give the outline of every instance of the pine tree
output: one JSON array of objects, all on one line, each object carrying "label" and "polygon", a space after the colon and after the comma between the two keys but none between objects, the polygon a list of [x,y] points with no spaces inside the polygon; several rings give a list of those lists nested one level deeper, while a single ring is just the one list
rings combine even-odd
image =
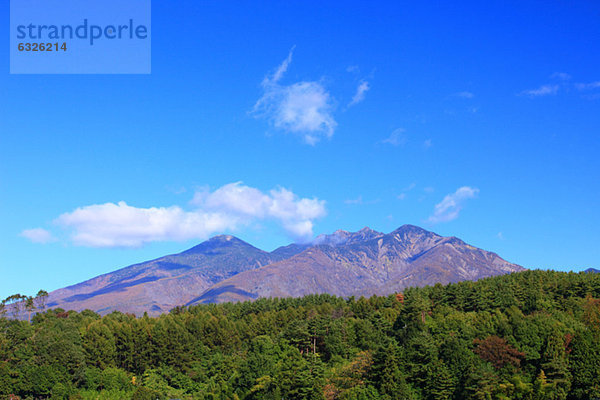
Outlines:
[{"label": "pine tree", "polygon": [[434,400],[446,400],[452,398],[456,386],[455,379],[446,365],[441,360],[437,360],[432,365],[431,363],[427,390],[429,399]]},{"label": "pine tree", "polygon": [[570,384],[571,377],[568,369],[563,338],[557,331],[548,338],[546,349],[543,356],[542,370],[544,371],[547,378],[547,382],[549,387],[546,391],[548,399],[557,400],[565,400],[570,390],[571,382]]}]

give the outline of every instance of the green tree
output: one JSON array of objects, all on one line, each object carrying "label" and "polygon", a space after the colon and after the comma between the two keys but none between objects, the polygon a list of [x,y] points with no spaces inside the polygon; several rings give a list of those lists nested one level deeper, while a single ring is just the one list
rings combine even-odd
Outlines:
[{"label": "green tree", "polygon": [[543,362],[541,366],[546,376],[548,388],[545,390],[547,399],[558,400],[562,400],[566,399],[570,389],[571,383],[571,378],[566,357],[565,348],[565,344],[563,338],[558,331],[548,337],[545,353],[544,351]]},{"label": "green tree", "polygon": [[47,291],[43,290],[39,290],[34,299],[35,305],[35,306],[40,312],[44,311],[46,307],[46,303],[49,295]]},{"label": "green tree", "polygon": [[589,330],[583,330],[576,333],[572,343],[572,351],[569,357],[570,361],[570,370],[572,378],[571,393],[572,398],[581,400],[586,399],[590,399],[598,393],[600,393],[600,339]]}]

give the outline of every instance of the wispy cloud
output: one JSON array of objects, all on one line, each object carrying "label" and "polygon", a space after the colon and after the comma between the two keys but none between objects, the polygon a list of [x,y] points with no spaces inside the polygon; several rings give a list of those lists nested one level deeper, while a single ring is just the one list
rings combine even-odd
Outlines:
[{"label": "wispy cloud", "polygon": [[362,195],[361,195],[356,198],[352,199],[348,199],[344,200],[344,204],[351,205],[369,205],[376,204],[380,202],[380,199],[366,200],[363,199]]},{"label": "wispy cloud", "polygon": [[413,182],[403,189],[403,191],[407,192],[410,191],[416,187],[416,183]]},{"label": "wispy cloud", "polygon": [[600,88],[600,81],[594,81],[596,82],[584,83],[579,83],[575,84],[575,87],[579,90],[591,90]]},{"label": "wispy cloud", "polygon": [[415,184],[414,182],[410,184],[402,190],[402,194],[401,192],[397,197],[399,200],[403,200],[406,199],[407,195],[407,193],[414,189],[416,186],[416,182]]},{"label": "wispy cloud", "polygon": [[142,208],[131,206],[124,202],[100,204],[85,206],[59,216],[55,222],[60,226],[71,231],[71,240],[75,245],[93,247],[138,247],[150,242],[167,241],[182,241],[192,239],[205,239],[214,234],[235,230],[253,223],[268,220],[274,221],[284,228],[293,239],[304,240],[312,237],[313,221],[326,215],[325,202],[315,198],[301,198],[285,188],[275,188],[266,193],[238,182],[234,182],[223,186],[214,191],[204,190],[196,192],[192,201],[193,210],[185,210],[179,206]]},{"label": "wispy cloud", "polygon": [[523,95],[531,97],[539,97],[544,96],[553,95],[557,93],[559,89],[559,85],[555,84],[546,84],[539,87],[539,88],[527,90],[521,92],[521,95]]},{"label": "wispy cloud", "polygon": [[363,101],[365,97],[366,93],[370,88],[369,82],[365,81],[361,81],[357,88],[356,92],[351,101],[348,105],[348,107],[350,107],[359,103]]},{"label": "wispy cloud", "polygon": [[471,92],[467,91],[463,91],[455,94],[456,97],[467,99],[470,99],[474,97],[474,94]]},{"label": "wispy cloud", "polygon": [[457,219],[465,201],[475,197],[480,189],[464,186],[456,190],[456,192],[446,195],[442,201],[435,205],[433,214],[429,217],[428,222],[433,223],[447,222]]},{"label": "wispy cloud", "polygon": [[[565,93],[573,92],[574,90],[582,92],[589,91],[593,91],[600,88],[600,81],[596,81],[585,83],[571,83],[572,76],[567,73],[561,72],[556,72],[549,77],[557,83],[545,84],[536,89],[526,90],[518,94],[531,97],[532,98],[553,95],[555,95],[560,92]],[[591,99],[595,98],[595,93],[590,94],[582,94],[583,98]]]},{"label": "wispy cloud", "polygon": [[31,229],[25,229],[18,235],[29,240],[34,243],[39,243],[44,244],[56,241],[57,239],[48,231],[42,228],[35,228]]},{"label": "wispy cloud", "polygon": [[362,196],[358,196],[358,197],[354,199],[350,199],[344,200],[344,203],[348,205],[358,205],[363,204],[363,200]]},{"label": "wispy cloud", "polygon": [[287,85],[279,84],[292,61],[293,47],[286,58],[271,75],[267,75],[262,81],[263,95],[254,105],[252,112],[256,117],[267,118],[276,129],[301,135],[307,144],[314,145],[322,139],[331,137],[336,129],[337,123],[333,116],[333,98],[321,83],[317,81],[302,81]]},{"label": "wispy cloud", "polygon": [[405,135],[405,130],[401,128],[398,128],[393,131],[388,137],[380,141],[380,143],[384,144],[388,144],[394,146],[400,146],[406,144],[407,140],[406,133]]},{"label": "wispy cloud", "polygon": [[571,75],[567,73],[561,72],[555,72],[557,73],[553,73],[550,77],[553,79],[561,80],[563,81],[567,81],[571,79]]},{"label": "wispy cloud", "polygon": [[428,139],[423,142],[423,147],[426,149],[430,148],[433,144],[432,140],[430,139]]}]

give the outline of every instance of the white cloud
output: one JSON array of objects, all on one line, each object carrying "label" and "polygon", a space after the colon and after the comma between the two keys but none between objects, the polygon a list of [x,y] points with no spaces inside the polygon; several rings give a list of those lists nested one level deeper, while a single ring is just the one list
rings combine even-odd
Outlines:
[{"label": "white cloud", "polygon": [[600,88],[600,81],[595,81],[597,82],[585,83],[579,83],[575,85],[578,90],[587,90]]},{"label": "white cloud", "polygon": [[21,232],[19,236],[26,238],[34,243],[39,243],[44,244],[52,242],[56,240],[50,232],[42,228],[35,228],[31,229],[26,229]]},{"label": "white cloud", "polygon": [[[600,87],[600,81],[596,81],[585,83],[571,83],[572,76],[566,73],[557,72],[549,76],[558,83],[552,84],[545,84],[536,89],[528,90],[521,92],[520,95],[525,95],[531,97],[536,97],[554,95],[561,91],[567,93],[574,89],[578,91],[585,91],[599,89]],[[585,98],[590,98],[590,96],[582,96]]]},{"label": "white cloud", "polygon": [[366,92],[370,89],[369,83],[366,81],[361,81],[361,82],[357,88],[356,92],[348,106],[349,107],[350,107],[359,103],[364,100]]},{"label": "white cloud", "polygon": [[377,204],[382,200],[378,198],[377,198],[369,200],[364,200],[361,194],[357,198],[353,199],[348,199],[344,200],[344,203],[348,205],[370,205]]},{"label": "white cloud", "polygon": [[225,185],[213,192],[207,191],[196,192],[192,203],[195,207],[192,211],[187,211],[178,206],[141,208],[130,206],[124,202],[93,205],[82,207],[58,217],[56,221],[62,227],[72,230],[72,240],[75,245],[94,247],[137,247],[154,241],[182,241],[192,239],[205,239],[214,234],[236,229],[263,220],[273,220],[282,226],[290,235],[299,240],[306,240],[312,236],[313,222],[326,214],[325,202],[317,199],[301,198],[285,188],[277,188],[265,193],[237,182]]},{"label": "white cloud", "polygon": [[498,239],[503,240],[505,239],[502,231],[498,232],[497,235]]},{"label": "white cloud", "polygon": [[383,139],[380,143],[389,144],[393,146],[398,146],[406,144],[407,140],[407,138],[405,134],[404,135],[405,130],[401,128],[398,128],[391,133],[390,136],[385,139]]},{"label": "white cloud", "polygon": [[326,213],[324,201],[316,199],[300,198],[292,192],[284,188],[271,189],[268,193],[264,193],[257,189],[243,185],[240,181],[223,186],[212,193],[201,192],[194,197],[193,203],[202,209],[234,216],[247,223],[253,220],[273,219],[281,223],[283,227],[297,239],[306,239],[312,235],[313,220],[323,217]]},{"label": "white cloud", "polygon": [[545,84],[547,85],[543,85],[536,89],[526,90],[520,93],[524,95],[531,97],[538,97],[550,95],[553,95],[557,93],[559,89],[559,85],[555,85]]},{"label": "white cloud", "polygon": [[474,97],[474,94],[471,92],[467,91],[464,91],[456,93],[456,96],[460,98],[470,99]]},{"label": "white cloud", "polygon": [[555,72],[557,73],[553,73],[550,77],[553,79],[556,79],[564,81],[570,80],[571,79],[571,75],[567,73],[561,72]]},{"label": "white cloud", "polygon": [[416,183],[414,182],[412,182],[412,183],[407,186],[402,190],[406,192],[410,191],[416,187]]},{"label": "white cloud", "polygon": [[264,93],[254,106],[252,112],[255,116],[267,118],[275,128],[288,132],[302,135],[306,143],[313,145],[324,138],[330,138],[333,134],[337,124],[332,114],[333,108],[333,98],[320,82],[314,81],[303,81],[284,86],[279,83],[291,63],[294,48],[292,48],[287,57],[271,76],[267,75],[261,83]]},{"label": "white cloud", "polygon": [[414,189],[416,187],[416,183],[413,182],[410,184],[402,190],[402,193],[401,193],[396,197],[400,200],[402,200],[406,199],[407,195],[407,193]]},{"label": "white cloud", "polygon": [[451,194],[446,195],[442,201],[435,205],[433,214],[429,217],[428,222],[433,223],[448,222],[458,218],[459,214],[463,207],[464,202],[467,200],[475,197],[479,191],[479,189],[466,186],[463,186]]},{"label": "white cloud", "polygon": [[344,203],[348,205],[356,205],[363,204],[363,201],[362,196],[358,196],[358,197],[354,199],[350,199],[344,200]]},{"label": "white cloud", "polygon": [[263,81],[263,85],[267,85],[271,83],[277,83],[283,76],[287,70],[288,67],[292,60],[293,52],[296,46],[293,46],[290,50],[287,57],[277,69],[271,77],[265,77]]}]

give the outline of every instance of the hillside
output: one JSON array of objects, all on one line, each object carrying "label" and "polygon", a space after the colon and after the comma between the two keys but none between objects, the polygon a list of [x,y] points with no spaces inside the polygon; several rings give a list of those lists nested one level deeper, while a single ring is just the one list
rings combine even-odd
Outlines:
[{"label": "hillside", "polygon": [[[69,287],[50,292],[48,306],[76,310],[90,309],[103,314],[116,310],[141,314],[146,311],[153,315],[165,312],[204,291],[214,284],[243,271],[260,267],[282,259],[282,253],[269,253],[256,248],[232,236],[217,236],[179,254],[170,255],[124,268]],[[284,255],[288,256],[299,250],[291,248]]]},{"label": "hillside", "polygon": [[430,285],[437,283],[444,284],[466,280],[474,280],[524,270],[519,266],[505,261],[496,254],[473,247],[454,237],[443,237],[413,225],[405,225],[388,234],[382,234],[366,228],[354,234],[341,231],[329,236],[317,238],[317,244],[292,257],[261,268],[245,271],[215,285],[190,303],[249,300],[261,297],[296,297],[316,293],[326,293],[340,296],[385,295],[399,291],[406,287]]},{"label": "hillside", "polygon": [[226,235],[217,236],[183,252],[130,266],[51,293],[48,302],[49,306],[78,311],[89,309],[104,314],[114,311],[156,315],[166,312],[177,306],[208,302],[251,300],[260,297],[295,297],[316,293],[327,293],[343,296],[356,295],[389,294],[406,287],[471,280],[518,271],[523,268],[507,262],[495,254],[473,247],[454,237],[443,237],[413,225],[405,225],[386,235],[366,227],[358,232],[337,231],[330,235],[320,235],[311,243],[286,245],[271,252],[263,251],[235,237]]},{"label": "hillside", "polygon": [[203,400],[208,399],[306,399],[325,400],[362,399],[467,400],[490,399],[554,399],[587,400],[597,398],[600,383],[600,275],[535,270],[456,284],[406,289],[401,295],[346,299],[329,295],[313,295],[300,298],[262,299],[252,302],[203,305],[184,308],[153,318],[112,313],[103,317],[91,312],[62,312],[52,310],[36,315],[31,322],[0,318],[0,398],[106,399],[124,400],[159,399]]}]

